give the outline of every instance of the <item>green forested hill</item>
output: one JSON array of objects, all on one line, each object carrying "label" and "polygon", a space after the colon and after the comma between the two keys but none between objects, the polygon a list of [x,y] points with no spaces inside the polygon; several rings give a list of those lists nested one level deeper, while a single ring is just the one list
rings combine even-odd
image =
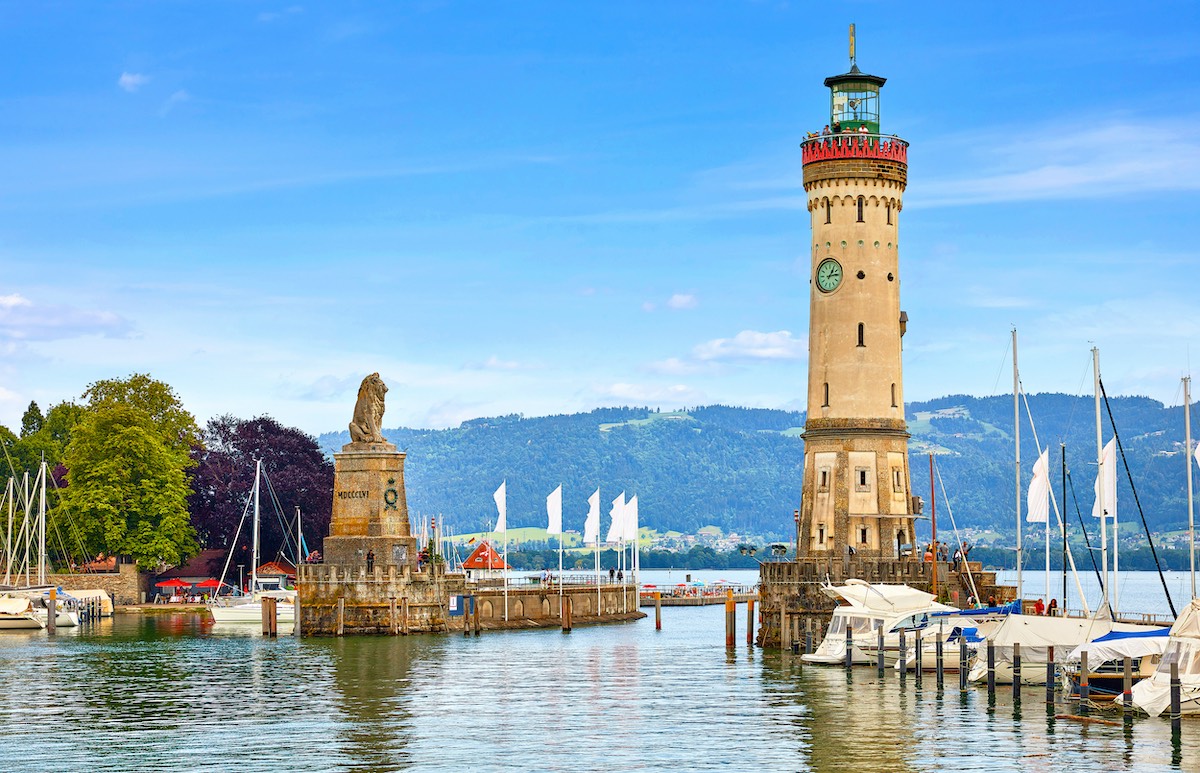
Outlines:
[{"label": "green forested hill", "polygon": [[[444,516],[458,533],[488,528],[496,516],[491,493],[506,479],[510,526],[541,525],[545,520],[545,496],[560,483],[564,484],[564,527],[581,530],[589,495],[599,486],[605,524],[610,503],[621,491],[638,495],[642,526],[687,532],[712,523],[727,531],[784,537],[792,532],[792,514],[800,498],[803,448],[799,433],[805,418],[800,412],[709,406],[668,413],[644,408],[605,408],[582,414],[527,418],[515,415],[476,419],[450,430],[386,430],[384,434],[407,453],[406,478],[411,513]],[[1012,397],[951,396],[906,406],[912,434],[911,461],[913,491],[929,499],[928,453],[933,452],[959,526],[1012,528],[1014,499]],[[1112,398],[1112,407],[1142,504],[1154,530],[1182,528],[1186,523],[1182,408],[1168,408],[1146,397]],[[1067,443],[1067,456],[1080,508],[1090,514],[1095,451],[1093,399],[1045,393],[1028,398],[1042,445],[1051,447],[1051,475],[1059,495],[1060,443]],[[1132,494],[1119,461],[1119,504],[1122,521],[1133,525],[1137,517]],[[1022,410],[1022,457],[1025,486],[1037,454],[1031,428]],[[332,453],[349,440],[347,432],[321,435],[321,446]],[[946,511],[939,491],[939,514]]]}]

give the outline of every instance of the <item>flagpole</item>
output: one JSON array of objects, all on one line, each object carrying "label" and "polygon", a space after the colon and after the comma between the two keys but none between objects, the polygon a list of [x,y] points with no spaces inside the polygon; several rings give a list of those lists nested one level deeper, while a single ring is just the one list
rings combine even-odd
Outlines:
[{"label": "flagpole", "polygon": [[1099,512],[1101,537],[1102,569],[1103,579],[1101,591],[1101,604],[1107,604],[1109,591],[1107,533],[1107,513],[1104,498],[1104,457],[1101,420],[1099,363],[1098,348],[1093,347],[1092,352],[1093,357],[1096,443],[1097,459],[1097,508]]},{"label": "flagpole", "polygon": [[[1187,469],[1187,491],[1188,513],[1191,591],[1192,599],[1196,597],[1195,537],[1193,495],[1191,434],[1190,423],[1190,376],[1182,378],[1183,386],[1185,426],[1185,461]],[[1196,460],[1200,464],[1200,456]]]},{"label": "flagpole", "polygon": [[504,618],[507,623],[509,617],[508,600],[509,566],[507,562],[507,525],[505,521],[503,534],[504,548],[503,562],[504,564]]}]

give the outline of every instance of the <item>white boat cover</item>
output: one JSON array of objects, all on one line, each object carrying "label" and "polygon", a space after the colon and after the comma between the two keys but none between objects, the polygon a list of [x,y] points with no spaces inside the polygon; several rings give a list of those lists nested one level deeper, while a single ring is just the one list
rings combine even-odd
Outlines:
[{"label": "white boat cover", "polygon": [[1155,673],[1133,686],[1131,697],[1133,705],[1145,711],[1152,716],[1159,716],[1170,705],[1170,670],[1172,661],[1177,663],[1181,688],[1181,705],[1200,699],[1200,599],[1193,599],[1188,606],[1179,616],[1170,631],[1168,644]]},{"label": "white boat cover", "polygon": [[4,595],[0,597],[0,614],[5,615],[22,615],[28,613],[32,610],[32,604],[30,599],[22,597],[17,597]]},{"label": "white boat cover", "polygon": [[994,630],[986,632],[986,638],[994,644],[997,662],[1012,662],[1013,644],[1019,644],[1022,658],[1025,663],[1047,663],[1049,646],[1055,647],[1055,662],[1064,662],[1076,647],[1114,631],[1140,631],[1153,630],[1155,626],[1115,623],[1111,619],[1097,618],[1067,618],[1026,615],[1009,615]]},{"label": "white boat cover", "polygon": [[847,603],[887,614],[908,610],[929,609],[949,610],[954,608],[934,603],[934,595],[903,584],[872,584],[859,580],[849,580],[843,585],[826,587],[826,594],[844,599]]},{"label": "white boat cover", "polygon": [[112,599],[104,589],[72,589],[69,594],[74,598],[84,601],[97,598],[100,599],[101,611],[101,616],[112,616],[114,608]]},{"label": "white boat cover", "polygon": [[1169,641],[1169,629],[1163,627],[1156,630],[1140,631],[1135,632],[1115,631],[1099,638],[1076,647],[1068,656],[1068,661],[1079,662],[1084,651],[1088,653],[1089,671],[1105,663],[1121,660],[1126,657],[1136,660],[1148,655],[1162,655]]}]

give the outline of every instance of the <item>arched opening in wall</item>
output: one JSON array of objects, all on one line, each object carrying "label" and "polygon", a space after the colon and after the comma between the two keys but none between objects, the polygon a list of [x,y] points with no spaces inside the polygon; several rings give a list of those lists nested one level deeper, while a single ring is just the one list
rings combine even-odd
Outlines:
[{"label": "arched opening in wall", "polygon": [[482,617],[489,618],[494,617],[494,608],[492,602],[489,600],[484,600],[480,606],[480,613]]},{"label": "arched opening in wall", "polygon": [[864,337],[865,339],[865,328],[864,323],[859,322],[857,329],[857,347],[865,347]]},{"label": "arched opening in wall", "polygon": [[514,617],[520,619],[524,617],[524,602],[518,599],[513,601],[512,601],[509,609],[510,613],[510,617]]},{"label": "arched opening in wall", "polygon": [[581,615],[586,615],[590,613],[592,606],[593,599],[591,594],[573,596],[572,603],[578,603],[579,611]]},{"label": "arched opening in wall", "polygon": [[857,199],[857,222],[864,222],[864,217],[865,197],[859,196]]},{"label": "arched opening in wall", "polygon": [[896,384],[892,382],[891,387],[891,407],[897,407],[896,390]]},{"label": "arched opening in wall", "polygon": [[832,223],[831,216],[831,207],[829,198],[826,197],[823,201],[823,204],[825,212],[825,223],[828,224]]},{"label": "arched opening in wall", "polygon": [[828,382],[825,382],[823,386],[823,400],[822,407],[829,407],[830,403],[829,388]]},{"label": "arched opening in wall", "polygon": [[892,208],[889,202],[886,206],[887,225],[893,225],[892,218]]},{"label": "arched opening in wall", "polygon": [[904,530],[898,530],[896,533],[896,557],[898,558],[902,557],[903,546],[906,544],[906,534]]},{"label": "arched opening in wall", "polygon": [[551,604],[548,598],[543,600],[542,605],[542,617],[547,618],[551,616],[552,610]]}]

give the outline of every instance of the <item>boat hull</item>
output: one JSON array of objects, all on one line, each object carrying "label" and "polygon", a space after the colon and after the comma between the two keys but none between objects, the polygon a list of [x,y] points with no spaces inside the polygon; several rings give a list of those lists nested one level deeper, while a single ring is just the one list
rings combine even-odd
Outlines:
[{"label": "boat hull", "polygon": [[[235,623],[250,624],[261,623],[263,614],[262,602],[257,601],[228,607],[214,606],[208,608],[216,623]],[[295,608],[294,604],[279,602],[276,609],[276,618],[279,623],[294,623],[295,617]]]},{"label": "boat hull", "polygon": [[0,630],[38,630],[46,628],[45,623],[32,614],[25,615],[0,615]]}]

